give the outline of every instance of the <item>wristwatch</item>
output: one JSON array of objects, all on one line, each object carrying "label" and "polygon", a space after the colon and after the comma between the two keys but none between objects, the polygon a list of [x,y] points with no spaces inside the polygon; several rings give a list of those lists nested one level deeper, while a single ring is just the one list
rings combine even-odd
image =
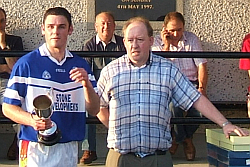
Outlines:
[{"label": "wristwatch", "polygon": [[7,44],[2,50],[10,50],[10,48]]}]

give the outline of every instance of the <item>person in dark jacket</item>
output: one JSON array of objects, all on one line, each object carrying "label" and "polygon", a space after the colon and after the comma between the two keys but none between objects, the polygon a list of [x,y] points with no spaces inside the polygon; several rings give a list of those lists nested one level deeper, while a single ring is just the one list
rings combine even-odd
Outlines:
[{"label": "person in dark jacket", "polygon": [[[125,51],[125,48],[123,42],[123,37],[122,37],[118,35],[114,34],[115,28],[115,20],[113,14],[110,12],[101,12],[96,16],[95,25],[95,29],[97,33],[97,34],[90,39],[86,43],[83,47],[83,51]],[[83,164],[89,164],[93,161],[97,160],[96,147],[96,125],[92,124],[91,125],[87,125],[88,128],[86,132],[87,132],[86,137],[88,141],[89,147],[87,151],[83,146],[82,148],[84,151],[82,158],[80,159],[80,163]],[[107,65],[113,58],[108,57],[108,54],[107,56],[99,58],[86,58],[86,59],[89,63],[95,76],[96,80],[98,80],[101,71],[103,67]]]},{"label": "person in dark jacket", "polygon": [[[12,35],[6,33],[6,13],[4,9],[0,7],[0,51],[4,51],[23,50],[23,46],[22,39],[20,36],[16,36]],[[17,60],[17,57],[0,57],[0,84],[1,82],[0,91],[0,100],[1,106],[3,101],[3,96],[12,68]],[[7,158],[10,160],[16,160],[18,152],[17,141],[17,134],[15,134],[14,137],[13,141],[7,152]],[[19,125],[15,124],[13,126],[16,132],[18,132],[18,126]]]}]

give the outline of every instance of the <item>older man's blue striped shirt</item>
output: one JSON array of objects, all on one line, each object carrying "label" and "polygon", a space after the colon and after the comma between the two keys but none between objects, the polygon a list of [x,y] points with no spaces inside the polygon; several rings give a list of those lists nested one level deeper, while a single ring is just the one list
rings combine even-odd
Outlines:
[{"label": "older man's blue striped shirt", "polygon": [[141,67],[135,67],[129,60],[128,55],[125,55],[113,61],[102,70],[98,83],[98,87],[101,100],[101,107],[109,108],[110,115],[109,117],[108,146],[123,154],[130,152],[150,153],[158,149],[161,150],[166,150],[171,146],[170,123],[171,113],[169,109],[169,104],[172,100],[175,106],[179,106],[187,111],[200,96],[200,94],[197,90],[179,70],[171,62],[166,59],[151,53],[147,64]]}]

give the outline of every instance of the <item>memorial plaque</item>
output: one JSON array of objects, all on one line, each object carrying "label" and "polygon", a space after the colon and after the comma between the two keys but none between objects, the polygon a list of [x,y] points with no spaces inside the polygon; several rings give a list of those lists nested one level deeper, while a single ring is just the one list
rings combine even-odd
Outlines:
[{"label": "memorial plaque", "polygon": [[117,21],[125,21],[132,17],[137,16],[143,16],[151,21],[162,21],[165,15],[169,12],[176,11],[176,0],[95,0],[95,14],[97,14],[103,11],[110,11],[114,14],[116,22]]}]

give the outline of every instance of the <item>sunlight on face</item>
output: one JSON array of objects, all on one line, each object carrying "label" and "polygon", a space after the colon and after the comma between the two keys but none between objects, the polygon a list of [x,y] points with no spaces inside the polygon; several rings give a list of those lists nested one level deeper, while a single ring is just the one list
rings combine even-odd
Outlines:
[{"label": "sunlight on face", "polygon": [[54,48],[63,49],[66,47],[68,35],[71,35],[73,30],[73,28],[71,25],[69,28],[69,24],[67,20],[64,16],[60,15],[48,15],[45,21],[44,25],[42,25],[42,34],[44,35],[48,48]]},{"label": "sunlight on face", "polygon": [[149,57],[150,51],[150,49],[153,43],[153,37],[149,37],[148,34],[148,32],[146,26],[141,22],[137,21],[132,23],[127,27],[127,28],[124,34],[124,43],[129,57],[133,64],[137,66],[141,66],[145,64],[147,61]]},{"label": "sunlight on face", "polygon": [[102,41],[107,42],[109,42],[111,40],[115,30],[115,25],[114,21],[111,16],[110,16],[107,14],[102,14],[100,15],[96,18],[95,29],[98,34],[98,35]]}]

